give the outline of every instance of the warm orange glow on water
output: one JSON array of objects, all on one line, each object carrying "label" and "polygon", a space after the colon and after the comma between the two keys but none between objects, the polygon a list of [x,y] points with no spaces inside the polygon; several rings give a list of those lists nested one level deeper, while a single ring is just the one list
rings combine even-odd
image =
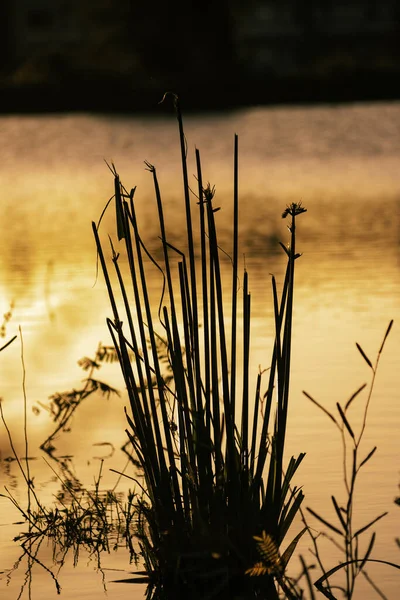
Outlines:
[{"label": "warm orange glow on water", "polygon": [[[371,376],[354,343],[358,341],[373,361],[389,321],[396,320],[381,360],[363,448],[365,455],[376,444],[379,450],[360,478],[358,493],[360,527],[386,509],[391,512],[377,527],[376,558],[392,560],[396,549],[394,538],[399,535],[397,506],[392,505],[400,475],[399,424],[400,420],[398,351],[400,344],[399,208],[400,186],[398,175],[400,147],[396,133],[400,117],[400,105],[303,109],[250,110],[219,118],[187,118],[189,150],[195,145],[203,151],[205,177],[216,183],[222,246],[228,253],[231,182],[231,143],[234,130],[241,134],[241,252],[249,275],[252,298],[251,362],[254,372],[269,365],[273,328],[270,272],[282,286],[284,259],[276,240],[286,241],[287,233],[280,215],[286,203],[301,197],[308,210],[298,228],[298,250],[304,253],[297,263],[292,366],[293,372],[287,453],[308,452],[296,478],[306,492],[306,504],[331,516],[330,495],[342,495],[340,440],[331,422],[302,395],[303,388],[331,411]],[[55,392],[78,387],[84,375],[75,362],[84,355],[92,356],[99,341],[110,344],[105,318],[111,314],[101,274],[94,288],[96,255],[89,222],[98,218],[113,189],[112,178],[101,159],[112,156],[126,186],[138,184],[137,201],[145,238],[153,249],[158,244],[151,182],[142,162],[145,158],[156,164],[163,189],[171,241],[183,248],[184,219],[180,191],[181,181],[174,120],[155,122],[138,119],[80,117],[2,117],[0,121],[10,141],[0,155],[2,246],[0,261],[0,315],[8,310],[11,301],[15,302],[12,319],[7,325],[8,338],[22,326],[29,415],[30,453],[39,458],[31,465],[44,497],[49,501],[57,486],[46,483],[50,478],[37,447],[52,430],[51,418],[43,411],[36,417],[30,410]],[[79,409],[70,431],[57,439],[59,454],[73,453],[80,480],[92,484],[103,448],[92,445],[104,441],[114,444],[115,454],[106,460],[107,468],[123,469],[125,458],[119,449],[124,441],[125,420],[123,410],[126,399],[92,397]],[[18,340],[0,355],[0,377],[4,411],[19,451],[23,452],[22,406],[20,344]],[[390,599],[398,586],[398,574],[383,566],[377,575]],[[122,379],[116,365],[104,365],[98,378],[123,391]],[[4,569],[12,566],[10,545],[0,528],[0,555]],[[161,279],[154,268],[149,273],[155,309],[160,295]],[[364,395],[351,410],[356,428],[360,426]],[[11,455],[3,429],[0,438],[1,458]],[[12,520],[1,498],[1,524]],[[121,599],[126,590],[114,586],[108,597]],[[104,218],[103,233],[111,232],[112,218]],[[114,477],[108,471],[104,481],[113,486]],[[1,598],[13,600],[4,590],[0,580]],[[361,584],[358,598],[368,598],[367,593]],[[87,598],[98,597],[92,589],[87,585]],[[9,484],[11,475],[2,472],[2,482]],[[74,585],[63,597],[74,598]],[[230,262],[225,259],[225,276],[229,276]],[[347,129],[350,122],[356,127],[357,135]],[[18,482],[18,494],[23,497],[23,484]],[[333,553],[327,564],[333,566]]]}]

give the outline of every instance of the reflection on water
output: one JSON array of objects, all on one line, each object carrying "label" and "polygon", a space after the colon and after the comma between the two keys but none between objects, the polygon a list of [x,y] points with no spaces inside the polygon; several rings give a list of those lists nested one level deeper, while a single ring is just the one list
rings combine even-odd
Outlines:
[{"label": "reflection on water", "polygon": [[[332,411],[370,376],[354,345],[357,340],[369,355],[374,356],[390,319],[396,320],[383,357],[372,403],[365,444],[366,453],[376,444],[378,451],[367,467],[358,489],[360,527],[374,515],[389,510],[389,515],[377,525],[376,557],[391,560],[396,556],[395,536],[399,534],[397,507],[393,505],[399,478],[400,454],[398,432],[400,277],[399,271],[400,165],[400,107],[398,103],[334,107],[249,109],[220,116],[192,116],[185,120],[191,173],[195,172],[193,153],[195,143],[202,153],[204,179],[216,185],[221,246],[228,252],[231,216],[233,132],[239,133],[241,206],[240,229],[242,261],[249,273],[252,302],[252,359],[254,374],[269,361],[273,330],[270,273],[282,284],[284,257],[276,241],[287,238],[280,215],[288,202],[302,200],[309,210],[298,230],[298,246],[303,255],[298,264],[296,279],[292,393],[288,453],[308,452],[297,479],[303,484],[309,506],[330,506],[330,495],[342,496],[340,445],[330,424],[302,395],[303,388]],[[91,356],[100,341],[110,344],[104,321],[110,312],[102,278],[96,282],[96,258],[90,220],[97,220],[113,189],[112,178],[102,159],[113,160],[126,185],[138,186],[136,197],[138,214],[151,249],[158,247],[151,176],[144,170],[144,159],[156,165],[167,213],[167,227],[171,242],[185,249],[183,205],[175,118],[103,117],[87,115],[0,117],[0,132],[4,141],[0,149],[2,249],[0,257],[0,314],[6,313],[13,302],[12,318],[5,325],[10,338],[22,325],[29,408],[60,390],[81,387],[82,374],[76,362],[82,355]],[[83,481],[92,482],[97,443],[109,442],[119,449],[124,442],[124,394],[121,400],[93,397],[78,410],[71,432],[58,440],[60,454],[74,454]],[[23,453],[20,344],[15,342],[0,356],[0,393],[17,448]],[[29,431],[32,454],[53,430],[47,414],[29,417]],[[390,599],[396,597],[398,574],[381,567],[372,567]],[[123,392],[122,380],[116,365],[106,365],[103,380]],[[16,556],[1,528],[0,557]],[[155,269],[151,281],[154,303],[159,301],[161,280]],[[118,450],[107,465],[122,470],[126,458]],[[49,477],[35,460],[37,484]],[[2,458],[10,453],[4,434],[0,438]],[[105,216],[102,232],[111,232],[112,217]],[[361,586],[356,598],[370,598],[369,588]],[[361,420],[361,409],[355,404],[351,418]],[[2,472],[9,485],[16,485],[10,473]],[[13,521],[2,509],[1,523]],[[97,597],[88,587],[86,598]],[[225,270],[228,274],[231,262],[226,258]],[[77,571],[73,580],[82,582]],[[65,599],[74,594],[63,591]]]},{"label": "reflection on water", "polygon": [[[78,478],[73,460],[69,457],[56,457],[52,454],[45,464],[33,466],[34,459],[28,459],[30,469],[40,481],[33,481],[29,496],[20,469],[25,469],[26,460],[20,459],[21,467],[13,456],[9,456],[0,461],[0,474],[6,495],[0,498],[1,513],[12,523],[0,523],[1,538],[2,568],[0,572],[0,587],[3,598],[52,598],[62,591],[64,597],[72,597],[77,594],[81,597],[98,597],[107,595],[109,584],[126,572],[126,568],[135,569],[136,548],[132,546],[127,530],[133,523],[131,494],[121,482],[121,476],[114,476],[113,486],[104,487],[109,483],[109,473],[103,478],[103,463],[105,459],[93,460],[91,470],[94,480],[91,485],[85,484]],[[83,592],[76,587],[76,577],[81,576],[85,579]],[[143,586],[137,586],[135,597],[143,597]],[[124,597],[116,591],[112,598]],[[30,514],[29,522],[23,517]]]}]

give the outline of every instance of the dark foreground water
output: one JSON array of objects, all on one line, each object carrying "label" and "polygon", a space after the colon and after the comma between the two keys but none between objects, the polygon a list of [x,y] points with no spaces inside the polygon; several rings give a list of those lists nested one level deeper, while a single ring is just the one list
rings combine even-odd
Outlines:
[{"label": "dark foreground water", "polygon": [[[400,293],[399,257],[400,253],[400,107],[399,103],[305,108],[248,109],[229,114],[185,119],[191,173],[195,173],[194,146],[202,151],[204,179],[216,185],[221,247],[230,253],[233,133],[239,133],[241,209],[240,216],[241,263],[249,272],[252,301],[252,363],[255,377],[259,367],[268,367],[273,331],[270,272],[282,283],[284,257],[277,240],[288,240],[284,222],[280,216],[287,203],[302,201],[309,211],[298,222],[298,249],[304,253],[297,263],[292,388],[289,427],[288,453],[307,452],[297,478],[306,495],[306,504],[334,521],[331,495],[344,499],[340,437],[330,421],[301,394],[304,388],[332,412],[337,401],[344,403],[358,386],[370,380],[370,371],[355,347],[356,340],[373,360],[390,319],[396,320],[381,361],[363,446],[366,455],[375,444],[379,450],[361,474],[357,491],[356,527],[361,527],[386,510],[390,514],[376,525],[375,558],[399,562],[400,510],[393,502],[400,482],[399,405]],[[6,324],[8,338],[22,328],[28,409],[29,451],[36,488],[43,502],[50,503],[61,486],[37,447],[53,429],[48,413],[40,407],[52,393],[78,387],[83,374],[75,362],[84,355],[92,356],[99,341],[110,343],[104,321],[110,312],[102,279],[95,284],[95,253],[90,223],[98,218],[113,189],[113,181],[103,159],[114,162],[127,188],[137,185],[136,203],[146,242],[156,249],[158,234],[151,177],[142,164],[145,159],[156,165],[168,217],[167,224],[171,241],[185,249],[184,220],[176,120],[81,115],[0,118],[0,188],[1,192],[0,313],[6,313],[13,302],[12,319]],[[124,441],[124,398],[118,399],[91,398],[78,411],[70,432],[58,436],[57,455],[73,455],[73,471],[84,486],[91,487],[99,469],[99,456],[105,457],[103,486],[112,488],[118,477],[107,469],[124,469],[125,457],[119,449]],[[76,569],[69,557],[59,574],[63,599],[101,597],[105,580],[109,599],[143,597],[143,589],[109,583],[120,574],[99,568],[83,554]],[[24,453],[21,348],[20,340],[0,354],[0,389],[4,412],[19,454]],[[25,574],[24,562],[7,578],[21,553],[10,539],[24,527],[10,524],[20,519],[10,502],[0,497],[0,597],[4,600],[17,600]],[[7,461],[11,454],[5,430],[0,426],[0,494],[6,485],[20,502],[25,502],[25,488],[15,463]],[[57,597],[53,580],[43,568],[35,567],[31,590],[26,587],[22,593],[36,599]],[[389,599],[396,600],[400,586],[399,572],[377,564],[369,569]],[[129,570],[126,552],[104,554],[102,567]],[[101,378],[123,391],[122,379],[116,366],[102,366]],[[322,542],[326,566],[334,566],[339,554],[328,543]],[[351,417],[356,430],[360,425],[365,395],[353,407]],[[154,302],[158,301],[161,281],[156,271],[149,271]],[[369,585],[361,579],[355,599],[376,597]],[[52,568],[52,548],[43,546],[40,557],[44,565]],[[112,233],[112,214],[104,219],[103,234]],[[112,457],[107,446],[95,445],[105,442],[114,446]],[[293,571],[299,570],[298,558],[293,559]],[[306,539],[301,550],[306,553],[310,544]],[[230,262],[226,258],[225,273],[229,275]]]}]

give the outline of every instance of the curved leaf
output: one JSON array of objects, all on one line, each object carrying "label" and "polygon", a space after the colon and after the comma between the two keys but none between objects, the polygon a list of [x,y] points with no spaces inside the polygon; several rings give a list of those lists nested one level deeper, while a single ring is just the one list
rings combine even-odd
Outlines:
[{"label": "curved leaf", "polygon": [[359,469],[371,458],[377,449],[377,447],[375,446],[364,459],[363,459],[358,468]]},{"label": "curved leaf", "polygon": [[[323,582],[325,581],[335,573],[348,565],[353,564],[364,561],[364,559],[353,560],[347,561],[338,565],[322,575],[315,583],[314,581],[314,586],[326,597],[332,600],[337,600],[327,589],[322,586]],[[387,561],[375,559],[369,559],[365,562],[372,562],[376,563],[385,564],[393,567],[400,570],[400,565]]]},{"label": "curved leaf", "polygon": [[357,396],[366,386],[368,384],[364,383],[358,390],[354,392],[347,402],[345,406],[344,411],[346,412],[352,402]]},{"label": "curved leaf", "polygon": [[307,527],[304,527],[295,537],[289,545],[284,552],[281,557],[281,562],[284,569],[285,569],[299,541],[304,534],[307,530]]},{"label": "curved leaf", "polygon": [[359,568],[359,570],[360,572],[363,568],[370,555],[375,542],[376,534],[377,533],[373,532],[369,545],[363,560]]}]

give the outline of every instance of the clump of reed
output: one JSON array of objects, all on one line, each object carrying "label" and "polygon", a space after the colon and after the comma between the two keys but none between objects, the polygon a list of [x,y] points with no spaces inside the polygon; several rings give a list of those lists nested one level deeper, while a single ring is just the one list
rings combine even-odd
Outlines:
[{"label": "clump of reed", "polygon": [[[265,395],[260,372],[250,402],[250,296],[247,272],[243,277],[243,359],[240,382],[237,353],[240,342],[238,338],[238,137],[234,139],[232,279],[229,302],[232,307],[232,317],[229,329],[226,320],[214,197],[215,189],[209,184],[204,185],[200,153],[196,149],[197,191],[194,216],[187,169],[186,143],[178,100],[174,97],[179,130],[187,240],[187,254],[168,243],[162,197],[155,166],[145,163],[153,180],[163,254],[162,267],[153,259],[143,243],[135,209],[135,188],[128,193],[112,163],[118,243],[110,240],[114,275],[110,274],[99,234],[99,226],[93,223],[93,231],[113,313],[107,324],[118,355],[130,403],[127,434],[141,467],[142,479],[137,481],[143,495],[137,504],[138,516],[137,535],[150,587],[148,592],[164,598],[278,598],[281,590],[289,599],[297,597],[296,586],[286,574],[286,567],[305,528],[282,550],[289,530],[303,500],[303,492],[290,484],[304,456],[303,452],[284,463],[289,396],[295,263],[299,256],[296,249],[296,226],[298,217],[307,210],[299,204],[290,204],[281,216],[289,219],[290,243],[282,246],[287,258],[287,267],[281,296],[272,276],[272,297],[275,319],[275,338]],[[144,257],[149,259],[163,272],[165,291],[157,320],[152,315]],[[171,372],[165,378],[158,345],[163,338]],[[120,265],[123,250],[128,264],[128,276]],[[174,283],[176,256],[179,283]],[[195,246],[195,226],[199,243]]]}]

